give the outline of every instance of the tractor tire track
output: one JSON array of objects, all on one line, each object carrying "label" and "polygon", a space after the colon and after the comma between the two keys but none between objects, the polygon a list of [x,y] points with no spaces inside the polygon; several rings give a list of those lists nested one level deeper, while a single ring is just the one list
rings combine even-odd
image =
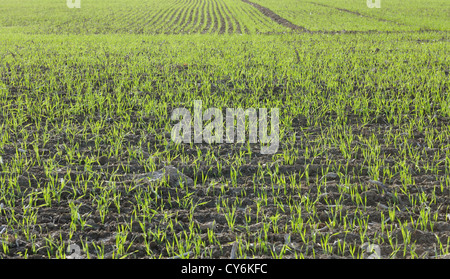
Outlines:
[{"label": "tractor tire track", "polygon": [[252,2],[248,0],[242,0],[243,2],[248,4],[259,10],[262,14],[270,18],[277,23],[284,26],[296,31],[306,32],[310,33],[312,32],[304,27],[296,25],[284,18],[275,13],[271,10],[258,4]]},{"label": "tractor tire track", "polygon": [[320,3],[309,2],[305,2],[307,3],[315,5],[338,10],[342,12],[344,12],[352,14],[366,18],[368,18],[383,22],[386,22],[396,24],[402,26],[409,26],[402,23],[397,22],[381,18],[374,17],[359,13],[359,12],[349,10],[341,8],[331,6]]},{"label": "tractor tire track", "polygon": [[271,28],[270,27],[271,22],[273,25],[273,20],[272,20],[266,16],[265,15],[261,16],[261,13],[258,11],[249,7],[245,10],[244,11],[247,15],[250,19],[251,18],[255,25],[256,26],[261,25],[267,28]]},{"label": "tractor tire track", "polygon": [[[250,7],[246,7],[242,9],[242,14],[246,17],[250,19],[253,23],[252,27],[253,26],[257,26],[260,24],[265,25],[263,20],[261,18],[267,19],[265,15],[260,16],[262,15]],[[247,34],[250,34],[251,32],[247,27],[246,25],[245,27],[247,31]],[[259,29],[255,28],[256,32],[258,32],[258,30]],[[270,18],[267,20],[272,21]]]},{"label": "tractor tire track", "polygon": [[[389,34],[412,33],[442,32],[446,34],[446,31],[442,31],[431,29],[422,30],[400,31],[401,30],[381,31],[375,30],[359,31],[355,30],[349,31],[344,30],[340,31],[324,31],[326,30],[318,31],[313,31],[301,26],[296,25],[278,15],[271,10],[258,4],[252,2],[248,0],[241,0],[245,3],[249,4],[257,9],[266,16],[270,18],[276,22],[286,27],[290,28],[294,31],[299,31],[312,34],[318,33],[323,34],[345,34],[343,33],[352,34]],[[345,9],[335,8],[347,12],[352,13],[374,19],[378,19],[372,17],[366,16],[357,12],[350,11]],[[321,5],[325,7],[336,8],[331,6],[326,6],[322,4],[312,3],[313,4]],[[386,20],[385,21],[394,23],[396,22]],[[385,19],[379,19],[378,20],[382,21]],[[399,25],[402,23],[398,23]]]}]

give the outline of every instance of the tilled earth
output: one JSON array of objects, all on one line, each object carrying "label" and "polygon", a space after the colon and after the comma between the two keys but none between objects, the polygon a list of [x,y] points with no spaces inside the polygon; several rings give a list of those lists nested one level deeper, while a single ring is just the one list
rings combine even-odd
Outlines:
[{"label": "tilled earth", "polygon": [[[283,252],[283,257],[330,258],[366,257],[370,254],[365,244],[374,239],[383,258],[442,257],[441,247],[447,250],[450,232],[449,213],[449,187],[440,185],[448,173],[444,166],[437,175],[411,169],[415,183],[408,186],[406,193],[398,175],[383,184],[372,179],[360,152],[353,154],[350,165],[325,166],[326,158],[333,158],[336,162],[344,161],[338,148],[330,148],[316,158],[305,158],[305,149],[301,149],[302,132],[321,137],[321,128],[307,127],[305,119],[297,119],[293,122],[305,129],[297,135],[299,155],[293,164],[286,164],[273,155],[260,155],[258,144],[251,144],[251,153],[246,145],[228,144],[213,145],[197,144],[192,148],[189,144],[183,144],[184,152],[169,149],[164,156],[156,156],[156,150],[136,146],[141,136],[140,132],[128,135],[124,142],[138,149],[138,155],[148,159],[154,171],[125,151],[118,157],[97,156],[93,165],[88,164],[90,158],[95,157],[94,142],[79,139],[78,160],[70,163],[65,160],[65,153],[58,153],[58,147],[65,140],[57,137],[39,148],[42,161],[53,159],[59,162],[59,166],[49,174],[44,166],[35,165],[19,174],[1,171],[2,187],[0,226],[3,249],[0,253],[1,258],[39,258],[62,257],[57,247],[76,247],[74,255],[84,258],[113,257],[145,258],[150,257],[175,257],[179,254],[205,258],[229,258],[239,257],[272,258]],[[428,204],[423,204],[434,218],[424,227],[413,225],[420,217],[421,204],[411,204],[411,195],[417,201],[421,197],[436,198]],[[3,150],[2,160],[7,163],[18,151],[29,161],[37,158],[31,146],[25,150],[7,144]],[[191,247],[183,254],[179,250],[171,251],[170,244],[189,237],[204,244],[197,250]],[[375,133],[388,127],[382,120],[353,132],[362,135],[375,134],[381,142],[384,135]],[[238,168],[238,176],[233,180],[235,166],[227,165],[227,159],[239,154],[245,161]],[[381,153],[390,155],[386,162],[395,162],[399,151],[391,146],[380,146]],[[45,188],[56,181],[54,194],[49,200],[45,198]],[[145,146],[164,147],[161,142],[150,136]],[[415,134],[411,140],[420,149],[424,134]],[[214,154],[222,167],[207,161],[207,154]],[[244,252],[240,256],[231,251],[234,244]],[[437,149],[427,149],[426,154],[431,158],[436,155]],[[282,175],[287,179],[284,185],[273,179]],[[124,250],[119,250],[119,236],[123,236]],[[441,118],[439,123],[448,125],[448,119]],[[183,160],[175,154],[184,154],[189,159]],[[394,219],[389,218],[393,208],[395,212]],[[100,146],[101,150],[108,150],[108,146]],[[168,153],[174,159],[168,163]],[[99,197],[105,197],[105,203],[101,203]],[[348,245],[339,252],[342,243]],[[201,152],[202,160],[195,161]],[[234,209],[234,218],[228,211]]]},{"label": "tilled earth", "polygon": [[[65,130],[73,134],[48,132],[64,119],[41,119],[37,112],[20,120],[21,128],[34,137],[22,138],[23,132],[3,129],[5,120],[20,109],[14,105],[25,98],[5,79],[11,93],[5,100],[12,101],[7,113],[0,114],[0,134],[8,133],[8,140],[0,149],[0,258],[193,258],[357,258],[371,257],[392,258],[448,258],[450,227],[450,185],[447,155],[449,148],[427,148],[428,135],[417,132],[407,136],[398,126],[389,125],[385,116],[374,116],[371,123],[362,125],[359,117],[348,110],[346,128],[350,127],[355,138],[350,147],[350,161],[338,146],[316,149],[316,144],[329,132],[331,123],[322,123],[318,126],[309,125],[307,116],[298,116],[291,121],[296,140],[293,150],[299,153],[292,162],[283,158],[289,143],[281,142],[277,154],[261,155],[259,144],[184,144],[178,149],[171,144],[171,135],[162,129],[150,134],[147,128],[160,120],[138,117],[139,104],[128,104],[129,120],[134,125],[120,141],[120,150],[97,140],[105,129],[97,133],[84,130],[88,116],[92,123],[104,123],[111,129],[121,130],[128,119],[91,114],[74,116],[74,125]],[[162,12],[156,20],[164,19],[173,22],[168,33],[181,24],[178,33],[184,33],[192,21],[195,33],[250,33],[247,26],[234,17],[228,6],[211,1],[201,3],[199,14],[181,7],[172,16],[177,18],[164,18]],[[341,32],[312,31],[286,20],[267,8],[247,0],[242,0],[275,22],[296,32],[333,34]],[[410,161],[399,169],[394,168],[407,157],[398,146],[384,143],[387,132],[402,135],[399,140],[421,155],[419,166]],[[363,152],[372,152],[368,146],[357,140],[357,135],[365,139],[374,137],[379,144],[375,152],[383,162],[377,169],[383,183],[373,178],[374,167]],[[449,118],[436,117],[429,124],[438,130],[450,124]],[[114,82],[110,78],[91,85],[95,87],[105,84],[108,94],[113,92]],[[288,92],[275,83],[271,91],[284,101]],[[162,91],[145,92],[144,97],[160,101]],[[166,72],[187,72],[188,64],[181,64]],[[62,90],[57,100],[73,102]],[[412,175],[410,183],[405,183],[400,171]],[[208,12],[217,8],[227,12],[216,15]],[[221,92],[207,92],[220,95],[236,89],[231,87]],[[8,74],[22,71],[19,66]],[[294,47],[298,63],[301,57]],[[434,168],[431,172],[427,167],[434,163]],[[244,94],[251,92],[251,88],[245,88]],[[50,128],[37,127],[36,122]],[[184,78],[176,78],[177,82],[183,83]],[[50,138],[43,143],[44,134]],[[294,136],[291,130],[286,138]],[[391,177],[383,173],[395,173]],[[21,73],[24,80],[29,76]],[[45,107],[40,113],[45,116]],[[311,150],[319,151],[315,156]]]}]

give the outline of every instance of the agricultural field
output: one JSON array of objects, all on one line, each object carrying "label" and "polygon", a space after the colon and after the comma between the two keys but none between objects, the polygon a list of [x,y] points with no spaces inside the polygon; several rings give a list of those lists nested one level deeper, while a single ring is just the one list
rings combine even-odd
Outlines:
[{"label": "agricultural field", "polygon": [[[269,259],[381,258],[386,259],[449,258],[450,240],[450,68],[449,7],[445,0],[381,1],[381,8],[368,8],[365,0],[316,0],[304,1],[282,0],[147,0],[81,0],[81,8],[69,8],[64,1],[38,0],[0,0],[0,258],[13,259],[63,258],[214,259]],[[229,109],[257,112],[258,132],[251,121],[246,121],[244,134],[236,132],[236,140],[230,140],[225,115]],[[207,142],[208,129],[201,130],[199,142],[195,126],[180,143],[176,139],[180,122],[176,111],[188,111],[193,117],[186,122],[214,128],[215,141]],[[272,152],[264,152],[271,144],[277,148]],[[232,119],[232,124],[239,128],[239,119]],[[263,121],[263,109],[267,109],[268,117]],[[267,143],[265,135],[276,140]]]},{"label": "agricultural field", "polygon": [[[388,31],[393,32],[402,31],[404,32],[432,30],[443,31],[448,31],[450,24],[450,6],[446,0],[422,1],[424,0],[394,0],[390,1],[376,0],[321,0],[309,1],[287,0],[282,1],[272,0],[253,0],[254,5],[259,5],[272,11],[294,24],[304,27],[311,31],[345,31],[349,32],[360,31]],[[369,1],[373,3],[379,2],[381,8],[368,8],[367,3]]]},{"label": "agricultural field", "polygon": [[77,9],[68,9],[66,5],[51,0],[25,1],[19,6],[16,2],[8,0],[2,12],[12,15],[3,19],[3,26],[28,33],[55,34],[198,34],[251,34],[273,32],[287,32],[291,30],[280,25],[260,13],[253,7],[239,0],[192,0],[144,1],[138,0],[82,1],[83,8]]}]

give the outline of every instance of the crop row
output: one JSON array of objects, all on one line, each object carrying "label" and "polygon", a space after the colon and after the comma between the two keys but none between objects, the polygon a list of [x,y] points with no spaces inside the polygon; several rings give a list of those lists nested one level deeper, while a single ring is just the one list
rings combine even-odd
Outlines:
[{"label": "crop row", "polygon": [[2,12],[9,13],[9,17],[2,19],[1,26],[7,30],[22,31],[29,33],[67,34],[104,34],[123,33],[146,34],[186,34],[203,33],[240,34],[278,32],[285,32],[290,30],[279,25],[253,7],[239,0],[221,0],[139,1],[135,0],[127,1],[122,0],[112,1],[105,0],[93,1],[83,1],[80,9],[70,9],[63,3],[41,1],[25,1],[19,5],[15,2],[6,1]]}]

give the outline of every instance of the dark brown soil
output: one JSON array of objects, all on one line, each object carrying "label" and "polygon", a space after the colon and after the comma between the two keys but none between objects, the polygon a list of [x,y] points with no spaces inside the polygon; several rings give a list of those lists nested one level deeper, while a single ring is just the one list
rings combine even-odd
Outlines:
[{"label": "dark brown soil", "polygon": [[279,24],[297,31],[306,32],[310,32],[309,30],[304,27],[303,27],[296,25],[284,18],[275,13],[271,10],[258,4],[252,2],[247,0],[241,0],[244,2],[251,5],[257,9],[266,16],[270,17],[273,20]]},{"label": "dark brown soil", "polygon": [[[280,216],[275,227],[272,223],[266,238],[275,251],[281,251],[286,235],[282,228],[292,231],[292,218],[310,219],[314,225],[308,225],[304,228],[309,236],[316,233],[330,235],[329,241],[334,244],[344,240],[359,246],[363,244],[357,227],[351,231],[343,229],[342,219],[334,229],[327,228],[334,205],[338,201],[343,205],[338,216],[347,216],[349,220],[364,220],[369,224],[367,236],[371,238],[381,235],[385,241],[379,244],[383,257],[387,257],[394,252],[388,241],[403,243],[402,231],[397,225],[398,221],[407,222],[419,219],[419,212],[408,202],[408,198],[400,189],[401,182],[398,176],[386,182],[386,189],[368,181],[371,177],[360,153],[352,154],[353,160],[348,166],[325,166],[325,154],[312,160],[303,156],[305,150],[299,147],[300,157],[291,165],[273,161],[271,155],[260,155],[258,146],[252,144],[252,154],[245,155],[246,163],[240,166],[236,185],[222,186],[230,180],[231,168],[225,164],[220,171],[216,166],[201,162],[196,166],[176,159],[169,164],[195,181],[183,189],[174,184],[169,187],[161,187],[154,193],[148,193],[150,182],[135,183],[132,176],[147,173],[147,169],[136,161],[125,157],[120,158],[100,156],[91,173],[85,172],[85,158],[96,155],[92,152],[93,142],[79,139],[80,153],[84,155],[77,164],[67,165],[49,176],[43,166],[34,166],[17,176],[17,185],[20,189],[15,202],[20,204],[22,198],[28,197],[52,180],[64,178],[66,185],[54,199],[51,207],[46,206],[42,198],[37,199],[34,209],[37,215],[36,225],[29,229],[39,236],[33,242],[24,235],[18,226],[16,232],[8,230],[2,234],[3,239],[9,234],[9,253],[0,252],[2,258],[19,258],[26,250],[31,258],[55,257],[56,251],[49,250],[49,238],[81,246],[81,240],[88,245],[91,256],[95,257],[96,246],[104,245],[105,257],[112,257],[116,241],[115,236],[120,226],[132,224],[131,232],[127,238],[131,258],[143,258],[150,257],[146,249],[148,243],[152,254],[167,257],[166,243],[148,237],[145,232],[166,226],[162,222],[166,214],[172,215],[174,235],[180,235],[189,230],[189,210],[176,203],[176,198],[191,193],[192,204],[200,203],[193,213],[194,228],[201,239],[208,241],[208,228],[216,232],[217,242],[208,245],[208,257],[229,259],[233,242],[237,239],[254,247],[246,254],[259,258],[272,258],[271,252],[260,245],[257,239],[265,220],[255,214],[258,209],[261,195],[267,195],[267,204],[261,204],[265,216]],[[447,172],[444,167],[438,174],[416,173],[414,177],[416,184],[410,187],[410,194],[417,196],[436,193],[438,205],[431,208],[438,216],[433,228],[411,228],[411,243],[415,244],[417,256],[432,257],[439,242],[446,244],[450,234],[450,225],[447,220],[450,193],[448,187],[441,191],[439,179]],[[285,257],[294,257],[294,252],[302,253],[307,257],[329,258],[334,257],[351,257],[350,250],[343,255],[321,253],[320,241],[305,242],[298,233],[290,233],[291,250]],[[142,227],[135,218],[138,194],[143,188],[150,196],[159,195],[164,206],[153,214],[152,220]],[[99,208],[92,198],[103,191],[89,181],[99,180],[103,187],[109,187],[114,180],[116,192],[120,192],[120,212],[112,201],[104,221],[99,214]],[[358,202],[349,195],[340,193],[339,178],[341,174],[348,175],[350,183],[358,185],[355,189],[367,203],[364,215],[357,214]],[[201,153],[213,152],[220,159],[240,153],[245,147],[227,144],[217,145],[197,144]],[[265,165],[267,170],[290,177],[296,176],[297,182],[296,186],[289,181],[285,189],[271,184],[271,177],[267,174],[255,183],[254,176],[258,174],[258,165]],[[0,200],[3,204],[0,217],[0,224],[7,224],[13,215],[18,221],[29,214],[19,205],[11,206]],[[297,204],[303,196],[313,200],[318,199],[315,213],[292,211],[288,204]],[[374,133],[381,142],[383,135],[375,131],[383,131],[387,126],[382,120],[354,132],[365,137]],[[40,147],[42,157],[46,159],[57,157],[56,146],[65,140],[61,136]],[[381,213],[387,218],[389,205],[397,208],[396,222],[386,221],[385,226],[393,226],[392,236],[381,232]],[[72,218],[70,207],[71,202],[80,207],[78,213],[87,225],[83,228],[79,222],[73,235],[69,234]],[[217,212],[217,205],[236,205],[235,228],[231,229],[223,211]],[[124,145],[136,145],[140,137],[139,129],[125,138]],[[17,152],[14,146],[6,145],[3,150],[3,160],[8,160]],[[329,174],[325,188],[317,188],[317,181],[328,172],[340,173],[337,177]],[[391,146],[383,146],[380,153],[391,155],[394,161],[399,152]],[[326,150],[327,156],[339,159],[342,155],[337,148]],[[195,158],[198,151],[185,145],[185,153]],[[320,129],[310,127],[305,132],[321,137]],[[293,121],[299,126],[307,127],[306,119],[300,118]],[[416,134],[413,140],[418,143],[424,142],[424,134]],[[160,147],[161,143],[150,138],[148,146]],[[148,157],[156,150],[143,148],[143,156]],[[449,125],[449,119],[440,118],[437,125]],[[158,170],[167,165],[159,160],[154,160]],[[75,185],[79,180],[86,181],[86,188]],[[25,154],[31,158],[37,156],[27,149]],[[348,123],[359,123],[356,115]],[[306,144],[303,137],[298,136],[298,143]],[[0,172],[0,177],[10,179],[8,174]],[[33,245],[41,248],[32,254]],[[430,159],[435,155],[434,150],[429,150]],[[59,159],[61,164],[65,165],[64,156]],[[394,191],[400,194],[396,197],[391,196]],[[101,146],[101,150],[108,150],[108,146]],[[396,257],[404,257],[399,252]],[[311,254],[313,247],[316,255]],[[308,171],[309,179],[304,175]],[[279,207],[280,201],[284,208]]]}]

